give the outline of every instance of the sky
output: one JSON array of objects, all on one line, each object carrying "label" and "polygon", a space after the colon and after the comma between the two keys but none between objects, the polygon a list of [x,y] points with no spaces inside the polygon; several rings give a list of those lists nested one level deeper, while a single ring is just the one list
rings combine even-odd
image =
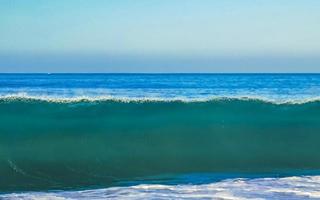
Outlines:
[{"label": "sky", "polygon": [[167,72],[245,72],[320,72],[320,1],[310,0],[180,0],[58,0],[51,1],[44,0],[0,0],[0,72],[144,72],[148,73]]}]

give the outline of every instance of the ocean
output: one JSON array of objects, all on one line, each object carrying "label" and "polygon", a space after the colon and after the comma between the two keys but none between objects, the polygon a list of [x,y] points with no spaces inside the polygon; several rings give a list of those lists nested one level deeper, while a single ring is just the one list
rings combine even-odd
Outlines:
[{"label": "ocean", "polygon": [[288,199],[320,199],[320,74],[0,74],[0,199],[52,199],[56,200],[97,199]]}]

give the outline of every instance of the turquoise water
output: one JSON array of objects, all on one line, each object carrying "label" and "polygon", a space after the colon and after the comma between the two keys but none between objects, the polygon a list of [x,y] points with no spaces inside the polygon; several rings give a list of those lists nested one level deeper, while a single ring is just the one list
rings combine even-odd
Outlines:
[{"label": "turquoise water", "polygon": [[278,105],[257,100],[222,99],[203,102],[183,102],[179,101],[167,102],[160,101],[146,102],[119,102],[111,100],[90,102],[84,101],[64,103],[25,99],[7,99],[0,101],[0,120],[3,124],[0,128],[1,162],[1,174],[0,189],[5,190],[36,190],[72,188],[90,186],[109,186],[123,181],[164,174],[211,172],[246,172],[250,173],[271,172],[290,170],[315,170],[320,169],[320,155],[319,151],[320,131],[320,101],[301,104],[284,104]]},{"label": "turquoise water", "polygon": [[[229,91],[238,90],[230,83],[229,88],[223,88],[225,95],[201,94],[196,98],[193,94],[196,90],[190,86],[179,90],[186,90],[179,96],[171,97],[167,88],[157,88],[157,97],[150,93],[147,82],[154,80],[147,75],[144,80],[146,86],[139,95],[132,96],[135,87],[126,85],[114,87],[112,92],[123,91],[117,95],[97,95],[101,88],[88,90],[82,87],[73,88],[49,87],[51,81],[43,78],[42,85],[36,82],[23,89],[16,84],[26,85],[23,79],[19,82],[15,75],[9,75],[8,81],[0,80],[8,86],[1,86],[3,94],[0,100],[0,184],[1,198],[6,199],[59,198],[82,199],[124,198],[123,192],[127,191],[132,199],[147,198],[176,198],[188,198],[191,190],[198,198],[241,198],[289,199],[320,198],[317,192],[320,187],[319,177],[320,161],[319,143],[320,139],[320,102],[316,92],[320,82],[320,75],[296,75],[297,79],[291,79],[293,75],[271,75],[282,81],[290,79],[292,87],[280,84],[270,83],[273,87],[266,89],[260,81],[262,94],[256,89],[257,95],[246,95],[246,90],[241,87],[241,95],[230,96]],[[248,94],[257,77],[248,75],[229,75],[229,82],[237,83],[237,78],[248,80]],[[209,75],[194,75],[201,83]],[[245,192],[235,189],[237,185],[241,188],[250,188],[253,190]],[[82,89],[85,95],[79,95],[73,91]],[[75,76],[73,81],[81,82],[81,77]],[[269,81],[271,77],[265,77],[261,80]],[[186,75],[177,76],[182,81]],[[45,87],[48,92],[42,96]],[[222,90],[218,86],[214,91]],[[222,188],[226,193],[220,194]],[[216,75],[211,75],[212,81]],[[23,95],[20,90],[26,90]],[[300,184],[299,189],[293,189]],[[258,194],[257,189],[263,191]]]}]

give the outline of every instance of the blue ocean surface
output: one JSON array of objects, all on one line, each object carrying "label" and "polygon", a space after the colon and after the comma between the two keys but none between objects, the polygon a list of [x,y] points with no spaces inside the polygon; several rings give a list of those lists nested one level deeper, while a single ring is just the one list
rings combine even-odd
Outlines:
[{"label": "blue ocean surface", "polygon": [[0,96],[11,96],[9,95],[36,97],[63,98],[99,98],[103,97],[108,98],[164,99],[175,99],[202,100],[210,98],[223,97],[248,97],[282,101],[305,100],[313,98],[318,98],[320,93],[320,74],[0,74]]},{"label": "blue ocean surface", "polygon": [[320,74],[0,74],[0,199],[142,199],[320,199]]}]

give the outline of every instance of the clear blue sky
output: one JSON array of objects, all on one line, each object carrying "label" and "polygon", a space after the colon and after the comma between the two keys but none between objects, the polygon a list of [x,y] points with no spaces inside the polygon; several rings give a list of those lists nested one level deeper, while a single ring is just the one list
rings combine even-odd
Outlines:
[{"label": "clear blue sky", "polygon": [[54,0],[1,0],[0,5],[0,72],[320,72],[320,1],[314,0],[173,0]]}]

